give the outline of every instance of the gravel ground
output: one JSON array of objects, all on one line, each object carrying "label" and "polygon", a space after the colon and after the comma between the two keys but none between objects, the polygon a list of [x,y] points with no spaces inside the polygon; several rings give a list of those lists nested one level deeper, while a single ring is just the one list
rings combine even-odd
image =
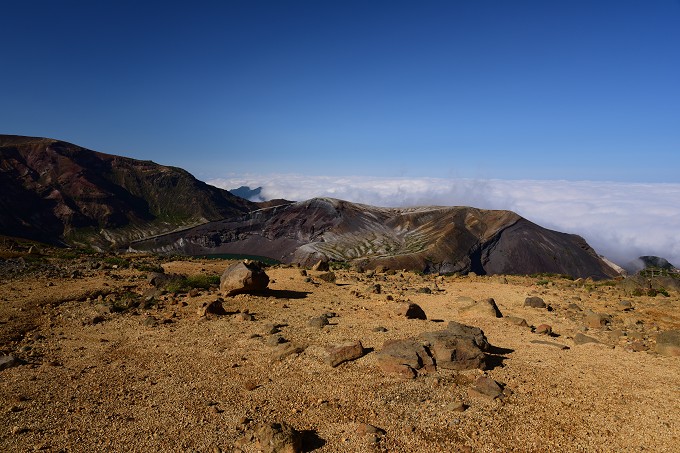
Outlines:
[{"label": "gravel ground", "polygon": [[[680,358],[653,353],[655,332],[680,328],[680,298],[673,291],[669,297],[627,297],[620,288],[552,278],[546,283],[527,277],[434,277],[405,273],[369,275],[337,270],[337,284],[322,282],[312,270],[307,278],[296,268],[268,268],[272,282],[269,296],[238,295],[223,302],[228,315],[199,317],[198,308],[220,296],[215,289],[190,294],[156,295],[157,304],[111,312],[115,300],[152,291],[145,272],[132,269],[90,269],[72,277],[15,275],[0,282],[0,351],[21,358],[25,363],[0,371],[0,451],[259,451],[251,436],[259,423],[283,422],[303,433],[305,451],[327,452],[370,451],[409,452],[506,451],[677,451],[680,439]],[[386,340],[401,339],[444,328],[450,319],[482,328],[497,354],[491,370],[437,371],[408,380],[380,371],[375,356]],[[324,363],[327,346],[360,339],[368,354],[334,368]],[[166,273],[219,275],[227,262],[194,260],[164,263]],[[477,300],[493,297],[506,318],[460,313],[462,295]],[[503,401],[470,393],[471,383],[482,374],[504,385],[508,395]],[[408,320],[395,314],[398,300],[419,303],[429,320]],[[507,316],[523,317],[529,325],[550,324],[554,336],[539,335],[508,320]],[[612,315],[608,326],[585,329],[587,310]],[[303,352],[278,358],[274,337],[279,335]],[[541,296],[553,311],[523,307],[527,296]],[[308,326],[308,319],[327,313],[336,313],[322,329]],[[576,345],[574,337],[581,332],[601,342]],[[362,422],[380,428],[385,434],[363,434]],[[634,309],[623,310],[620,300],[632,300]],[[376,282],[383,288],[379,295],[369,291]]]}]

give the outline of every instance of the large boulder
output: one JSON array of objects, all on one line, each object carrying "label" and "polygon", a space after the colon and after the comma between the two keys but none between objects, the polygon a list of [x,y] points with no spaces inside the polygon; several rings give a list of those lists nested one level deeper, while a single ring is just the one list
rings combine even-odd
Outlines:
[{"label": "large boulder", "polygon": [[224,295],[229,296],[245,293],[258,293],[266,290],[269,282],[269,278],[263,269],[260,263],[244,261],[231,264],[223,273],[220,279],[220,290]]},{"label": "large boulder", "polygon": [[436,361],[438,367],[455,370],[480,369],[486,369],[486,352],[490,346],[482,330],[478,328],[451,321],[445,330],[433,332],[423,332],[418,338],[428,343]]},{"label": "large boulder", "polygon": [[429,371],[435,371],[435,366],[434,361],[425,347],[417,340],[411,338],[400,340],[389,340],[384,343],[382,350],[377,353],[376,357],[378,365],[384,372],[391,373],[395,373],[408,378],[415,377],[418,370]]},{"label": "large boulder", "polygon": [[[469,298],[464,298],[465,305],[457,310],[460,316],[467,316],[465,315],[496,318],[502,318],[503,316],[492,297],[481,301],[476,301]],[[471,300],[471,302],[467,302],[467,300]]]}]

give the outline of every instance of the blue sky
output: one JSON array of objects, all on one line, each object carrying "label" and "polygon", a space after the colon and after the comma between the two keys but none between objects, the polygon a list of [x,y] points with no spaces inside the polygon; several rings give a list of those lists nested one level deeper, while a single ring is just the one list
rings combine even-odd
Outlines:
[{"label": "blue sky", "polygon": [[677,0],[557,1],[242,1],[200,2],[3,1],[0,84],[0,133],[55,137],[97,150],[183,167],[203,179],[256,172],[393,177],[478,178],[680,183],[680,4]]}]

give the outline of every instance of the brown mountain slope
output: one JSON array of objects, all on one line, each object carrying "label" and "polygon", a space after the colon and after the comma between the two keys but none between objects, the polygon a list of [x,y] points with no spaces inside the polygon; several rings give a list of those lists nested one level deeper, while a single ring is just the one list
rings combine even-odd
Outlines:
[{"label": "brown mountain slope", "polygon": [[0,212],[0,233],[50,242],[80,243],[101,246],[119,246],[133,239],[139,239],[224,218],[237,217],[255,208],[254,204],[199,181],[182,169],[159,165],[150,161],[143,161],[96,152],[68,143],[53,139],[0,135]]},{"label": "brown mountain slope", "polygon": [[242,253],[264,256],[282,261],[309,265],[319,260],[332,260],[355,263],[368,268],[384,265],[390,268],[444,273],[511,274],[553,273],[572,275],[578,277],[608,278],[617,275],[581,237],[545,229],[509,211],[495,211],[464,207],[380,208],[327,198],[320,198],[256,211],[243,221],[222,221],[210,223],[182,232],[133,243],[133,249],[161,252],[180,252],[192,254]]}]

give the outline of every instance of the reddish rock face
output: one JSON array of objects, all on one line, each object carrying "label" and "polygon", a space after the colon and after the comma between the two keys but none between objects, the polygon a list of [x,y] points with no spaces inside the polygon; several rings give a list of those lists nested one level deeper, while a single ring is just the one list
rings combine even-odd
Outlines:
[{"label": "reddish rock face", "polygon": [[[208,221],[243,215],[257,206],[225,191],[202,183],[182,169],[96,152],[68,143],[50,139],[0,135],[0,185],[4,192],[0,202],[3,214],[0,219],[0,234],[25,237],[52,243],[77,241],[92,242],[98,245],[108,245],[174,230],[181,226],[191,226]],[[108,234],[99,234],[106,229]]]}]

